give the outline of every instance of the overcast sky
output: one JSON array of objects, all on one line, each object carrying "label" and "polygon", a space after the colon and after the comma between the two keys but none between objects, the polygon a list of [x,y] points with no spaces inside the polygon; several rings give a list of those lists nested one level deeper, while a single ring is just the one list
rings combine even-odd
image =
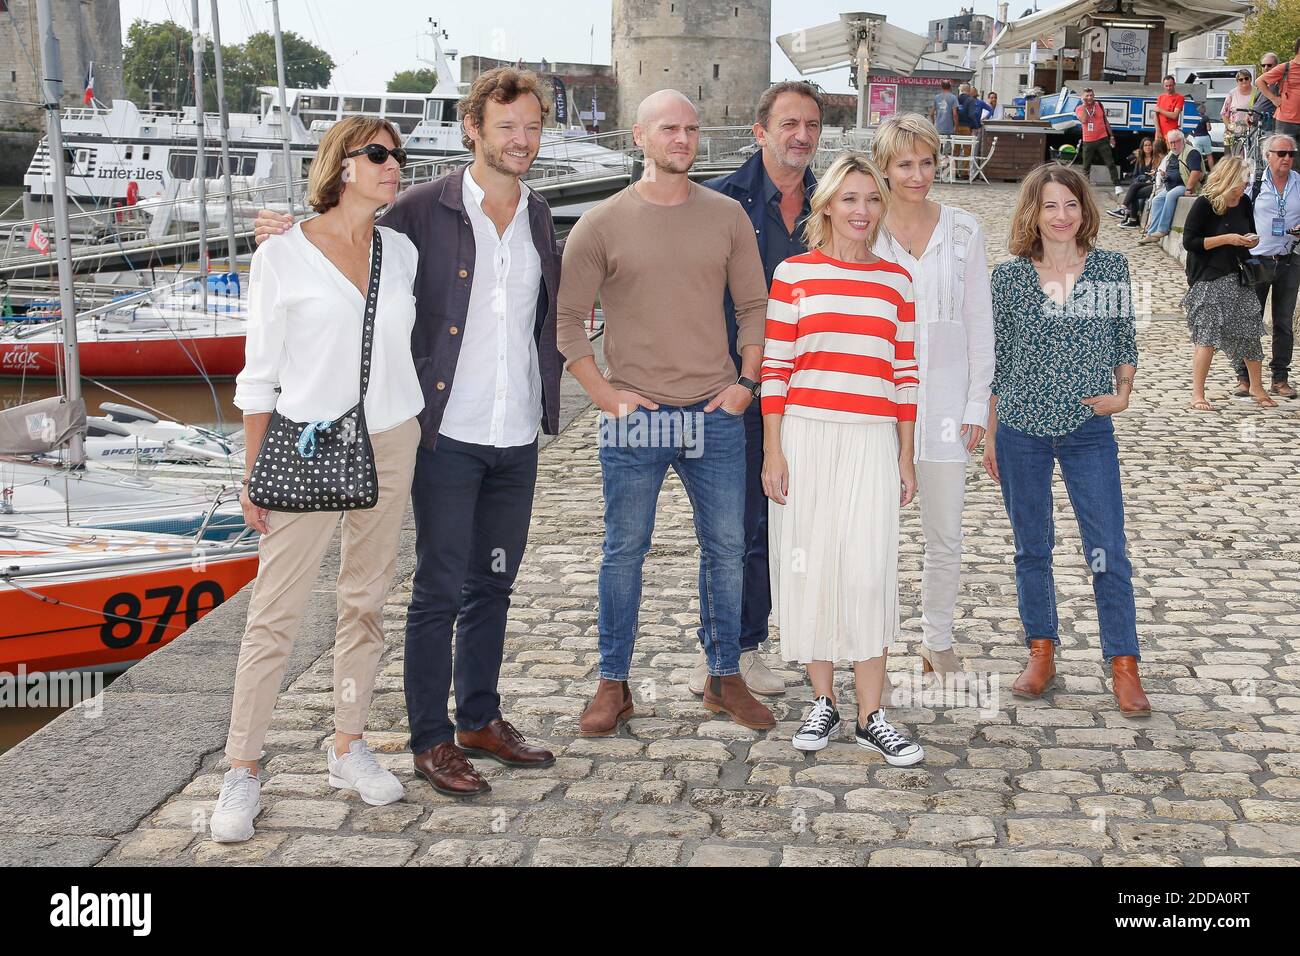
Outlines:
[{"label": "overcast sky", "polygon": [[[419,66],[417,55],[429,55],[430,45],[417,39],[432,15],[451,36],[445,45],[464,54],[479,54],[514,59],[610,63],[611,0],[565,0],[561,3],[542,3],[537,0],[485,0],[440,4],[424,0],[279,0],[282,30],[293,30],[329,52],[336,62],[334,86],[365,90],[382,89],[395,71]],[[773,36],[834,21],[841,12],[862,8],[886,13],[891,23],[924,35],[929,20],[958,14],[963,3],[972,6],[972,0],[911,0],[907,3],[853,0],[773,0]],[[267,0],[220,0],[222,38],[224,43],[241,42],[249,33],[272,29],[271,8]],[[191,0],[119,0],[124,29],[137,18],[155,21],[170,19],[189,25]],[[849,92],[847,69],[811,76],[831,92]],[[772,79],[797,77],[797,71],[775,44],[772,56]],[[973,0],[974,12],[994,15],[996,0]],[[209,32],[210,0],[200,0],[203,30]],[[1012,18],[1033,5],[1033,0],[1013,0]],[[1043,0],[1044,9],[1055,5],[1054,0]]]}]

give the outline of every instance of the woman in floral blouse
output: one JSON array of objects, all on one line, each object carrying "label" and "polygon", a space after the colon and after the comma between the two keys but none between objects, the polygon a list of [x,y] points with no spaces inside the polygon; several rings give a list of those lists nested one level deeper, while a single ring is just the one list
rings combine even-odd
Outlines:
[{"label": "woman in floral blouse", "polygon": [[1139,680],[1135,605],[1124,530],[1124,512],[1117,448],[1111,416],[1126,410],[1138,360],[1128,264],[1123,254],[1094,248],[1100,218],[1087,181],[1071,168],[1045,164],[1030,173],[1022,187],[1011,223],[1009,250],[1017,257],[994,268],[992,282],[996,364],[984,459],[988,475],[999,481],[1014,534],[1018,606],[1030,653],[1028,664],[1012,686],[1014,696],[1037,698],[1055,682],[1054,650],[1059,641],[1052,563],[1054,541],[1052,483],[1057,462],[1083,538],[1085,558],[1091,568],[1103,655],[1110,664],[1116,701],[1125,715],[1149,715],[1150,707]]}]

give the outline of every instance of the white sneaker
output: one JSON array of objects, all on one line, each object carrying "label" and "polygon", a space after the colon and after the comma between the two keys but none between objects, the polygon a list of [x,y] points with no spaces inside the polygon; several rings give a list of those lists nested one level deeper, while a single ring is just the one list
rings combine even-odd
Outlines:
[{"label": "white sneaker", "polygon": [[354,790],[360,795],[363,801],[372,806],[380,806],[403,800],[405,793],[402,784],[391,772],[381,767],[364,740],[355,740],[350,744],[348,754],[338,758],[333,743],[328,746],[329,784],[337,788]]},{"label": "white sneaker", "polygon": [[224,776],[221,791],[209,821],[212,840],[221,843],[234,843],[248,841],[254,834],[254,821],[260,810],[260,783],[255,772],[246,767],[230,769]]}]

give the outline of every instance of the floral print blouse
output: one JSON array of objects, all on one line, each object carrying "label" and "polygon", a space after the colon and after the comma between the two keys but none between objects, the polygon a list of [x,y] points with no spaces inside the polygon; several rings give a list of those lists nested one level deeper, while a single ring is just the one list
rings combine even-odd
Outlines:
[{"label": "floral print blouse", "polygon": [[1123,253],[1096,249],[1088,253],[1083,270],[1064,305],[1058,305],[1041,288],[1032,261],[1022,256],[996,266],[990,282],[993,302],[996,367],[991,391],[997,398],[997,421],[1034,436],[1060,436],[1075,431],[1095,413],[1081,398],[1114,393],[1114,368],[1120,365],[1137,365],[1136,331],[1128,263]]}]

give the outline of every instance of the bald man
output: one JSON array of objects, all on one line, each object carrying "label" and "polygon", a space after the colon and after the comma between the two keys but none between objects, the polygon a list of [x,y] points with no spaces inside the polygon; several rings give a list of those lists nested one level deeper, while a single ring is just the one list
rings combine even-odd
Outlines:
[{"label": "bald man", "polygon": [[[644,560],[651,543],[659,492],[669,466],[678,474],[689,496],[699,545],[700,638],[708,663],[705,706],[755,730],[776,726],[771,712],[751,695],[740,672],[746,443],[743,415],[757,393],[764,338],[767,285],[752,225],[738,201],[690,182],[688,175],[699,147],[700,115],[689,99],[676,90],[660,90],[639,103],[632,136],[645,155],[644,177],[583,215],[566,240],[559,293],[557,343],[568,368],[601,410],[599,444],[605,503],[605,535],[598,587],[600,682],[578,725],[582,736],[609,736],[634,712],[628,681],[635,647]],[[584,326],[598,293],[603,307],[606,375],[597,368]],[[741,376],[731,356],[723,304],[728,290],[735,305]]]}]

